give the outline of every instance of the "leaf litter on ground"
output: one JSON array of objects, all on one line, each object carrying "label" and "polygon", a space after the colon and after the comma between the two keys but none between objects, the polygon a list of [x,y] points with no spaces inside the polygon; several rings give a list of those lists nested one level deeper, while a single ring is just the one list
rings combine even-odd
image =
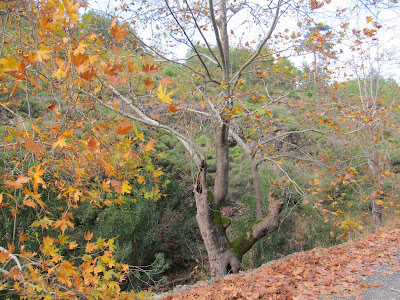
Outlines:
[{"label": "leaf litter on ground", "polygon": [[392,272],[399,272],[400,226],[390,229],[382,227],[376,234],[372,234],[361,240],[354,242],[349,242],[329,248],[318,248],[305,252],[301,252],[278,261],[266,265],[254,271],[218,278],[192,286],[188,291],[162,295],[162,299],[256,299],[293,300],[316,299],[320,297],[332,296],[357,299],[362,299],[363,292],[371,287],[379,287],[381,283],[377,282],[370,284],[363,282],[364,277],[376,274],[378,266],[386,266],[390,267],[388,274]]}]

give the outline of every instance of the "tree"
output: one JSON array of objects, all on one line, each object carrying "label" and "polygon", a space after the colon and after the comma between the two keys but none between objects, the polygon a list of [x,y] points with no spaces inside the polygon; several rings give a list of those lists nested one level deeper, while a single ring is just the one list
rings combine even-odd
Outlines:
[{"label": "tree", "polygon": [[[158,127],[175,136],[183,143],[199,168],[194,188],[197,211],[197,221],[208,253],[212,276],[220,276],[230,271],[239,272],[242,256],[262,237],[278,228],[280,213],[284,205],[284,194],[271,190],[268,201],[268,213],[264,216],[258,173],[253,152],[247,143],[251,142],[249,136],[240,136],[232,126],[235,114],[252,122],[259,118],[258,109],[265,110],[269,104],[276,102],[290,92],[282,93],[278,96],[266,98],[256,109],[248,114],[244,113],[249,105],[240,103],[246,100],[240,92],[245,77],[257,76],[261,78],[265,62],[276,61],[271,67],[278,73],[282,71],[293,75],[293,69],[289,66],[281,66],[279,51],[269,50],[278,21],[285,11],[295,7],[282,1],[276,1],[266,6],[256,5],[248,7],[246,3],[238,3],[225,1],[193,2],[165,2],[147,6],[148,12],[140,12],[145,18],[141,24],[145,27],[152,26],[150,20],[152,13],[165,19],[164,23],[155,22],[153,30],[161,34],[153,38],[164,42],[148,46],[147,50],[153,53],[155,57],[165,61],[180,63],[165,56],[160,45],[166,47],[168,42],[162,39],[163,33],[170,32],[174,41],[186,43],[194,54],[186,60],[196,59],[196,68],[181,62],[180,64],[190,69],[192,92],[185,86],[173,88],[172,92],[167,92],[167,81],[161,81],[157,90],[157,96],[160,102],[168,104],[169,111],[178,116],[176,123],[166,123],[161,112],[156,118],[146,115],[146,109],[140,109],[138,99],[111,86],[106,85],[115,97],[130,107],[132,113],[131,117],[149,125]],[[230,222],[221,215],[221,208],[227,199],[229,180],[229,134],[238,141],[248,155],[252,166],[257,202],[257,220],[238,237],[229,242],[225,231]],[[247,10],[253,14],[255,24],[259,25],[262,30],[253,50],[248,43],[243,41],[242,47],[251,49],[249,56],[244,58],[239,68],[232,70],[230,37],[235,35],[234,31],[229,32],[228,25],[240,13]],[[207,161],[194,144],[190,136],[185,134],[186,126],[193,126],[185,113],[202,115],[215,132],[214,137],[216,161],[216,176],[212,179],[207,172]],[[197,33],[208,53],[201,52],[194,38]],[[135,14],[135,4],[131,9],[137,25],[141,18]],[[148,66],[142,70],[149,75],[156,67]],[[146,78],[147,89],[151,90],[155,83]],[[172,97],[172,93],[176,95],[178,90],[183,92],[178,96],[182,101],[176,100]],[[268,91],[268,86],[260,79],[260,88]],[[204,35],[205,30],[211,30],[211,37]],[[195,101],[195,95],[200,95],[201,101]],[[209,67],[211,61],[218,69]],[[123,8],[129,10],[129,5],[124,3]],[[282,40],[291,38],[286,34]],[[294,87],[295,75],[291,81]],[[269,25],[264,29],[264,22]],[[82,90],[86,95],[91,93]],[[292,40],[298,36],[294,34]]]},{"label": "tree", "polygon": [[[42,119],[28,127],[25,122],[12,129],[6,139],[7,145],[28,153],[30,164],[22,164],[26,159],[19,157],[14,168],[5,172],[12,180],[3,181],[5,188],[17,190],[17,197],[5,189],[1,203],[15,220],[21,207],[32,209],[37,216],[32,227],[62,231],[59,238],[44,234],[38,246],[44,258],[35,257],[38,267],[32,269],[30,263],[34,254],[20,247],[21,256],[25,263],[21,265],[12,245],[1,249],[2,273],[6,275],[3,286],[15,288],[19,294],[42,293],[68,297],[108,292],[114,296],[119,294],[120,287],[116,279],[123,281],[130,268],[116,263],[113,256],[113,240],[107,242],[100,238],[93,244],[90,231],[84,235],[85,250],[79,257],[79,267],[71,267],[60,253],[59,248],[75,248],[75,243],[64,234],[74,227],[70,211],[84,200],[100,206],[117,205],[129,199],[133,187],[141,191],[145,199],[160,199],[161,170],[155,168],[151,154],[157,145],[154,140],[145,139],[142,130],[152,127],[175,137],[187,149],[185,155],[194,161],[198,169],[194,179],[193,192],[197,210],[197,221],[208,253],[212,277],[240,271],[242,257],[259,239],[278,228],[280,214],[285,204],[285,187],[276,182],[268,194],[268,209],[264,208],[264,197],[260,191],[258,161],[269,160],[279,166],[282,161],[268,157],[270,142],[298,132],[297,128],[280,133],[273,126],[282,122],[269,108],[289,103],[289,95],[300,87],[299,72],[285,59],[300,42],[301,33],[295,30],[289,35],[289,29],[277,30],[279,21],[288,13],[296,14],[302,4],[279,0],[264,4],[220,0],[210,1],[178,1],[123,3],[120,8],[127,20],[113,16],[107,34],[100,30],[94,21],[83,29],[78,9],[87,5],[72,1],[57,1],[21,2],[16,6],[5,3],[0,5],[4,35],[0,71],[6,110],[18,91],[28,101],[31,94],[43,92],[53,100],[47,107],[57,122],[49,125]],[[257,205],[257,215],[253,223],[238,236],[229,241],[226,230],[231,221],[220,212],[228,200],[230,135],[243,148],[250,162]],[[209,172],[210,165],[195,140],[203,129],[215,143],[216,174]],[[163,51],[176,42],[188,45],[192,55],[182,60],[176,59]],[[45,189],[54,192],[56,200],[65,201],[58,214],[49,212],[43,198]],[[137,33],[145,32],[142,26],[149,26],[154,33],[152,45]],[[242,19],[243,12],[252,17],[244,21],[249,27],[245,30],[229,26]],[[239,37],[250,30],[257,33],[253,41]],[[174,65],[180,73],[174,78],[165,70]],[[56,277],[65,273],[68,278],[58,284]],[[49,263],[55,272],[43,275]],[[323,4],[311,1],[311,11]],[[94,250],[105,251],[104,255],[90,255]],[[13,280],[21,283],[23,288],[13,286]],[[26,278],[39,281],[33,286]],[[151,186],[141,186],[147,178]],[[11,241],[17,240],[15,228]],[[251,81],[251,89],[243,89]],[[235,56],[240,62],[231,62]],[[81,284],[90,281],[90,287]],[[6,265],[13,260],[15,266]]]}]

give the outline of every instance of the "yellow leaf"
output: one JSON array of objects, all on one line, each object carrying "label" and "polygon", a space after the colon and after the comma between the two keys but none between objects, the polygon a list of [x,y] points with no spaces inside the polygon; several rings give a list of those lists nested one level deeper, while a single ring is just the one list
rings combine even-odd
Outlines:
[{"label": "yellow leaf", "polygon": [[144,148],[143,146],[144,151],[149,152],[147,151],[155,150],[154,147],[154,143],[151,139],[146,146],[145,144]]},{"label": "yellow leaf", "polygon": [[85,50],[85,49],[87,45],[84,41],[80,41],[77,48],[74,51],[74,55],[83,54],[84,54]]},{"label": "yellow leaf", "polygon": [[16,60],[8,56],[8,58],[4,58],[0,59],[0,63],[3,65],[1,67],[2,71],[6,72],[11,71],[16,71],[18,68],[18,64]]},{"label": "yellow leaf", "polygon": [[52,148],[53,151],[58,145],[61,148],[63,148],[67,146],[65,140],[65,139],[66,138],[62,137],[58,139],[57,142],[54,143],[51,148]]},{"label": "yellow leaf", "polygon": [[160,84],[157,90],[157,97],[164,103],[170,104],[172,103],[172,99],[169,97],[173,95],[173,91],[172,91],[167,94],[166,93],[166,85],[164,89],[161,84]]},{"label": "yellow leaf", "polygon": [[46,54],[52,51],[50,49],[45,46],[42,45],[39,50],[36,54],[36,59],[37,61],[42,62],[43,60],[50,59],[50,57]]},{"label": "yellow leaf", "polygon": [[123,194],[125,193],[129,194],[132,188],[129,184],[128,181],[124,180],[126,181],[123,181],[121,189],[121,193]]},{"label": "yellow leaf", "polygon": [[319,185],[320,183],[318,179],[314,179],[314,185]]},{"label": "yellow leaf", "polygon": [[352,167],[353,168],[349,168],[348,171],[352,174],[358,174],[358,172]]},{"label": "yellow leaf", "polygon": [[375,200],[375,203],[378,205],[384,205],[385,203],[381,200]]},{"label": "yellow leaf", "polygon": [[62,80],[60,79],[66,77],[66,73],[64,65],[62,65],[62,67],[61,65],[57,71],[53,73],[53,76],[57,78],[58,80]]}]

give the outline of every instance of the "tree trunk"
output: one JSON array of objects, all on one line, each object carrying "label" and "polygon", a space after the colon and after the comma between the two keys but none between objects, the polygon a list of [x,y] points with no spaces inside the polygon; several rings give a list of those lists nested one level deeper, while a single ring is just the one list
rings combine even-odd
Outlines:
[{"label": "tree trunk", "polygon": [[259,239],[277,229],[279,225],[279,216],[284,204],[284,191],[280,197],[274,189],[269,193],[269,200],[268,213],[266,217],[252,224],[237,238],[230,243],[225,231],[230,222],[229,218],[222,217],[219,204],[214,204],[216,203],[211,190],[207,188],[207,166],[205,160],[200,164],[194,194],[196,202],[197,213],[196,218],[208,255],[211,271],[211,277],[222,276],[229,272],[236,273],[240,270],[242,257]]},{"label": "tree trunk", "polygon": [[197,213],[196,218],[208,255],[211,271],[211,276],[215,277],[224,275],[231,271],[236,274],[241,268],[241,261],[231,250],[228,239],[225,232],[226,226],[225,219],[221,216],[220,205],[215,205],[213,194],[207,187],[206,181],[207,171],[207,167],[205,161],[200,164],[200,169],[197,178],[196,186],[194,190],[194,195],[196,202]]},{"label": "tree trunk", "polygon": [[[380,188],[375,191],[375,197],[373,197],[373,206],[372,213],[375,229],[377,230],[383,226],[382,218],[383,206],[376,203],[377,200],[380,200],[379,196],[382,192]],[[376,147],[376,144],[373,144],[371,153],[370,154],[370,160],[369,162],[373,172],[377,186],[380,186],[381,184],[382,177],[380,171],[379,173],[380,168],[379,163],[379,156],[378,151]],[[371,129],[371,134],[372,138],[374,135],[374,133]]]}]

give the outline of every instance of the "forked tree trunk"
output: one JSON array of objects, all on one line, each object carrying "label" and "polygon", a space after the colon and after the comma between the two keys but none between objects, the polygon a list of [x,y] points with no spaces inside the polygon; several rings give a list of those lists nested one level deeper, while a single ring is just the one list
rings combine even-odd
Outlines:
[{"label": "forked tree trunk", "polygon": [[277,229],[279,224],[279,216],[284,204],[284,192],[280,197],[275,190],[271,191],[269,195],[269,200],[268,213],[266,217],[252,224],[238,237],[230,242],[226,235],[226,229],[230,222],[229,218],[222,217],[219,204],[216,204],[212,191],[208,189],[206,180],[207,174],[207,166],[204,160],[200,166],[196,184],[194,191],[194,196],[196,201],[197,213],[196,217],[198,224],[208,255],[211,271],[211,276],[215,277],[223,276],[229,272],[236,273],[241,269],[241,261],[244,254],[248,252],[251,248],[259,239]]},{"label": "forked tree trunk", "polygon": [[207,167],[205,162],[203,160],[198,174],[196,186],[194,190],[194,195],[196,202],[197,213],[196,217],[198,224],[208,255],[211,271],[211,276],[215,277],[224,275],[230,271],[237,273],[241,267],[241,261],[231,250],[228,239],[225,232],[226,226],[220,212],[220,205],[215,205],[212,191],[207,189],[206,177],[207,175]]}]

